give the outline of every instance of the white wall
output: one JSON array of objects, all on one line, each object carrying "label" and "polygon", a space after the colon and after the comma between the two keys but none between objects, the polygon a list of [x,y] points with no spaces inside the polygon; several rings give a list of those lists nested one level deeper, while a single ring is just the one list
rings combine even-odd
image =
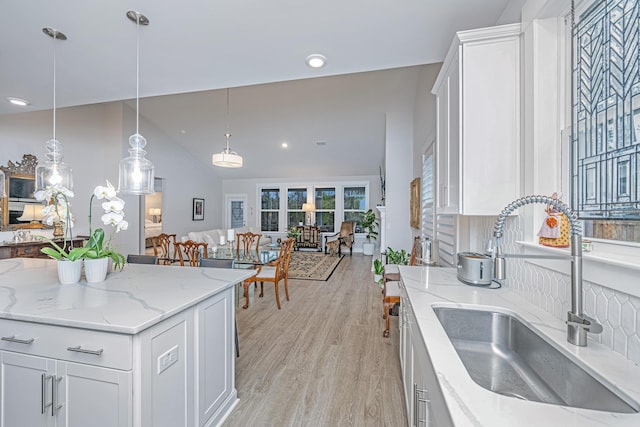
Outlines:
[{"label": "white wall", "polygon": [[412,236],[409,213],[410,197],[410,182],[414,178],[413,165],[414,142],[413,131],[413,111],[404,112],[389,112],[386,116],[386,138],[385,142],[386,182],[386,231],[384,229],[386,245],[395,250],[403,249],[410,251],[412,243]]},{"label": "white wall", "polygon": [[[74,234],[88,235],[88,204],[95,185],[104,185],[106,178],[116,187],[118,180],[118,164],[123,155],[128,155],[128,138],[135,130],[135,112],[120,102],[57,109],[57,139],[64,144],[66,162],[73,168],[76,195],[72,201],[72,211],[76,219]],[[221,184],[209,168],[184,150],[175,142],[141,117],[140,133],[147,138],[147,158],[154,163],[157,177],[165,178],[163,221],[165,231],[181,235],[193,230],[212,228],[220,224]],[[45,159],[45,142],[52,137],[52,122],[51,111],[44,111],[0,116],[0,163],[5,164],[10,160],[19,161],[23,154],[35,154],[41,162]],[[130,229],[117,235],[114,239],[114,245],[123,253],[138,253],[144,250],[144,243],[141,238],[144,213],[140,211],[142,197],[136,196],[124,196],[126,218],[130,224]],[[191,221],[192,197],[206,198],[205,221]],[[94,208],[94,216],[98,214],[99,208]],[[93,219],[93,225],[97,226],[99,221]]]}]

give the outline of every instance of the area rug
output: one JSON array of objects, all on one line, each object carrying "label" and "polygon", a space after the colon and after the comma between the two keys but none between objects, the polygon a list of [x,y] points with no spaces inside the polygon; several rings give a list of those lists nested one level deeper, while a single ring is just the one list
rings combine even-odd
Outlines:
[{"label": "area rug", "polygon": [[313,280],[324,281],[328,280],[331,275],[340,262],[343,256],[327,255],[322,253],[314,252],[294,251],[291,256],[289,268],[289,279]]}]

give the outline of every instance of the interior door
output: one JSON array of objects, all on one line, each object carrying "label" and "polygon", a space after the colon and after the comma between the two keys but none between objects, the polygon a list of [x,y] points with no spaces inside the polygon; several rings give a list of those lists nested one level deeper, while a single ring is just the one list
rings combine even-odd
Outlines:
[{"label": "interior door", "polygon": [[237,228],[246,226],[247,222],[247,195],[226,195],[226,228]]}]

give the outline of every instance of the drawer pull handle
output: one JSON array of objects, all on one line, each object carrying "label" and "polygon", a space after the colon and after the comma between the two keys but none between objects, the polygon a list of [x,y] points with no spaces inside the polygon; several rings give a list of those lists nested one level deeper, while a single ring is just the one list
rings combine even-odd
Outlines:
[{"label": "drawer pull handle", "polygon": [[1,340],[15,343],[24,344],[30,344],[36,339],[34,338],[30,338],[25,340],[16,338],[15,335],[11,335],[13,336],[6,337],[2,337],[0,338]]},{"label": "drawer pull handle", "polygon": [[103,349],[93,350],[87,349],[83,349],[79,344],[78,346],[72,347],[68,347],[67,350],[69,351],[82,353],[96,355],[102,355],[103,351]]}]

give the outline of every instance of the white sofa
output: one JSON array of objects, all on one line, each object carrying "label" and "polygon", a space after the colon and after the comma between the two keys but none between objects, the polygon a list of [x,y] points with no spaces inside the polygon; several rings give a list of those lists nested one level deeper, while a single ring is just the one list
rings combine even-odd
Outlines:
[{"label": "white sofa", "polygon": [[[179,239],[183,242],[188,240],[192,240],[198,242],[203,242],[207,243],[209,247],[220,246],[220,236],[224,236],[226,242],[228,234],[228,229],[212,229],[209,230],[189,232],[187,236],[183,236]],[[250,232],[262,235],[259,242],[261,248],[266,246],[272,243],[271,237],[264,235],[258,228],[246,226],[234,229],[236,234]]]}]

